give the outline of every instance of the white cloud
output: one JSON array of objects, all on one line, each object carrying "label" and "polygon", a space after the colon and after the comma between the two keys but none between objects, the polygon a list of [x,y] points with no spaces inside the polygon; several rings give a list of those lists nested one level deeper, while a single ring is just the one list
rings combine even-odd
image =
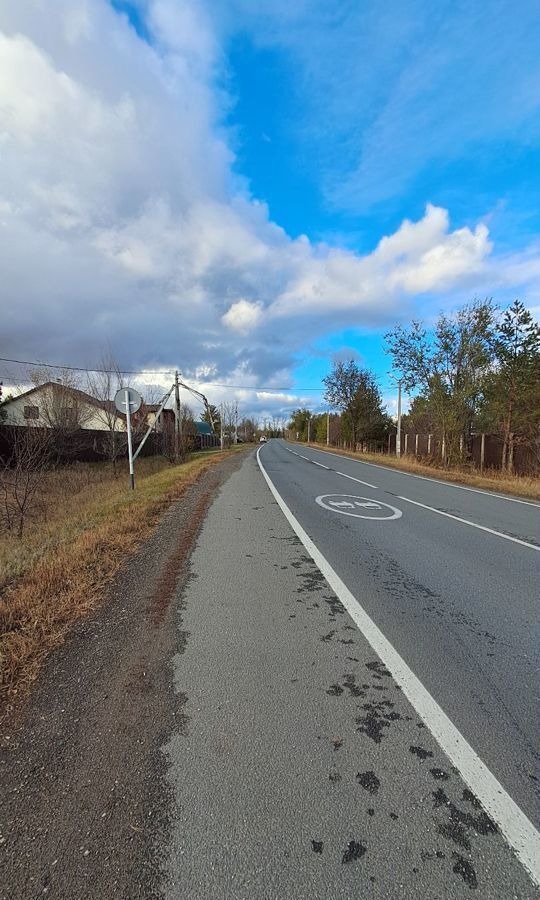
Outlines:
[{"label": "white cloud", "polygon": [[257,325],[260,321],[263,313],[263,308],[261,303],[254,303],[244,299],[235,302],[223,316],[222,321],[231,329],[243,335],[250,333]]},{"label": "white cloud", "polygon": [[[224,96],[213,85],[220,59],[219,43],[199,5],[187,0],[150,0],[144,6],[154,42],[151,46],[104,0],[32,0],[2,7],[0,14],[0,147],[2,175],[0,190],[0,265],[3,281],[2,354],[92,365],[104,344],[114,347],[123,365],[151,370],[179,366],[186,375],[233,384],[287,386],[295,353],[331,326],[382,324],[396,316],[419,293],[456,289],[490,263],[491,244],[484,224],[452,231],[447,211],[430,205],[418,222],[405,222],[365,257],[302,237],[293,240],[270,218],[266,205],[249,196],[232,176],[233,157],[220,124]],[[531,272],[531,261],[522,263],[523,272]],[[288,393],[274,402],[290,402]],[[261,406],[269,399],[248,400]]]}]

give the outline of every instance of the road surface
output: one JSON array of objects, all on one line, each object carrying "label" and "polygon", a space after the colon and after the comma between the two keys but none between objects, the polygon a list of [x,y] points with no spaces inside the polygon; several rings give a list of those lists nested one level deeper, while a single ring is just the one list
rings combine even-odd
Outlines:
[{"label": "road surface", "polygon": [[[540,676],[539,663],[540,506],[414,476],[329,453],[273,440],[262,455],[263,464],[282,497],[327,559],[400,654],[527,815],[539,825]],[[330,509],[319,506],[315,498],[327,494],[363,496],[366,500],[335,496],[324,501]],[[369,501],[381,504],[381,509],[354,506]],[[399,518],[391,519],[386,503],[400,512]]]},{"label": "road surface", "polygon": [[[3,859],[0,896],[10,900],[47,895],[68,900],[112,897],[211,900],[339,900],[346,898],[462,898],[530,900],[540,893],[526,866],[534,843],[534,824],[510,847],[507,835],[527,817],[535,823],[535,729],[538,716],[535,670],[537,614],[534,601],[538,508],[424,481],[272,440],[260,452],[261,469],[254,453],[228,462],[174,504],[155,534],[113,586],[110,600],[48,664],[22,730],[11,735],[0,790],[6,800],[0,819]],[[487,812],[471,785],[480,770],[462,755],[464,778],[455,762],[460,742],[447,753],[432,732],[433,710],[427,697],[440,706],[502,791],[493,803],[500,821]],[[358,626],[356,603],[363,611],[404,666],[392,673]],[[313,560],[322,553],[326,575],[337,572],[343,604]],[[412,675],[425,690],[408,698]],[[489,778],[477,782],[480,794],[491,786]],[[298,535],[315,542],[308,551]]]}]

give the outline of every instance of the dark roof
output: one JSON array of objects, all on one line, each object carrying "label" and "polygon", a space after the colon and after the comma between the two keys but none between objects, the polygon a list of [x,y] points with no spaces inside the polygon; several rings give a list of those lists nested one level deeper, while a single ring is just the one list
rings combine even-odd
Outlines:
[{"label": "dark roof", "polygon": [[195,421],[194,424],[198,434],[203,435],[210,435],[214,433],[211,428],[210,424],[204,421]]}]

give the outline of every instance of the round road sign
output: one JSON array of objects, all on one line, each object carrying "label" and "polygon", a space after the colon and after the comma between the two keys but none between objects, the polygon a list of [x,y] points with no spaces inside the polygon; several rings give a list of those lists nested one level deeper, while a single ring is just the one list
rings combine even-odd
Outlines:
[{"label": "round road sign", "polygon": [[402,517],[402,511],[388,504],[369,498],[354,495],[334,494],[316,496],[316,503],[322,507],[336,513],[353,517],[378,521],[390,521]]},{"label": "round road sign", "polygon": [[120,388],[115,395],[115,405],[117,410],[123,414],[127,414],[127,405],[129,401],[129,412],[132,414],[138,411],[142,403],[142,397],[135,389],[127,387],[129,388]]}]

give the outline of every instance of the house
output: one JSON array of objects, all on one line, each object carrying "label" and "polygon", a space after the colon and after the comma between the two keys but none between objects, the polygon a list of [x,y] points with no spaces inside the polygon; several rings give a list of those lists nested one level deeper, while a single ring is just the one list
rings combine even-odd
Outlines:
[{"label": "house", "polygon": [[[113,400],[100,400],[81,390],[61,383],[51,381],[35,387],[4,403],[2,408],[5,414],[4,424],[9,425],[67,429],[71,431],[76,429],[125,432],[126,428],[125,415],[117,411]],[[174,423],[174,411],[169,409],[163,410],[156,425],[156,414],[159,408],[158,404],[143,405],[141,411],[133,416],[134,427],[139,430],[145,429],[150,425],[155,425],[157,431],[161,431],[165,424],[170,420]]]},{"label": "house", "polygon": [[194,425],[196,433],[196,441],[197,445],[200,449],[219,446],[220,442],[220,439],[212,430],[211,426],[206,421],[194,421]]}]

